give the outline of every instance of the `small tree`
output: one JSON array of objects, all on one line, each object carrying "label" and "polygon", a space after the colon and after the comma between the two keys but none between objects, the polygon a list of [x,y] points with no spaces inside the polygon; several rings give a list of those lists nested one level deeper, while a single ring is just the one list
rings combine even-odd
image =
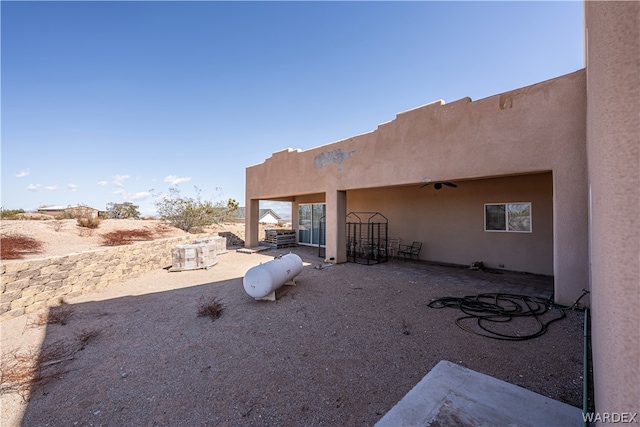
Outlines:
[{"label": "small tree", "polygon": [[229,198],[227,204],[228,213],[231,214],[238,210],[239,206],[239,203],[233,199]]},{"label": "small tree", "polygon": [[201,232],[206,226],[223,222],[229,218],[231,214],[237,207],[237,202],[231,199],[225,204],[221,202],[214,203],[210,201],[201,201],[200,191],[196,186],[197,198],[181,197],[180,190],[176,187],[170,187],[168,196],[163,197],[155,203],[158,215],[162,221],[167,222],[175,227],[191,233]]},{"label": "small tree", "polygon": [[133,202],[115,203],[111,202],[106,205],[106,209],[108,213],[108,218],[121,219],[136,219],[140,218],[140,213],[138,210],[139,206],[132,203]]}]

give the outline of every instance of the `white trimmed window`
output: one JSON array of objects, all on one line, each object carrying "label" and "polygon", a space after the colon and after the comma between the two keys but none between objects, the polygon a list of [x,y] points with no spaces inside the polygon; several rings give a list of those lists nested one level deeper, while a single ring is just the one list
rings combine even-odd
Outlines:
[{"label": "white trimmed window", "polygon": [[485,204],[485,231],[492,232],[531,232],[531,202],[519,202],[517,203],[501,203]]}]

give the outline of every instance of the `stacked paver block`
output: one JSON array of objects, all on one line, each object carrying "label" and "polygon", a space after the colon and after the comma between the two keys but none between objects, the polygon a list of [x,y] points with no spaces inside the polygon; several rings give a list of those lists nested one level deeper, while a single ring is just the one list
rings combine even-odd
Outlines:
[{"label": "stacked paver block", "polygon": [[203,238],[199,239],[195,239],[194,242],[195,244],[202,243],[207,243],[214,244],[216,251],[216,255],[220,255],[228,252],[227,247],[227,238],[220,236],[215,236],[211,237]]},{"label": "stacked paver block", "polygon": [[172,251],[172,266],[168,271],[181,271],[199,269],[208,269],[218,263],[216,251],[216,243],[212,242],[207,243],[199,243],[179,245]]},{"label": "stacked paver block", "polygon": [[274,248],[284,248],[289,247],[296,246],[296,234],[295,230],[279,229],[269,229],[265,231],[265,240],[260,244]]}]

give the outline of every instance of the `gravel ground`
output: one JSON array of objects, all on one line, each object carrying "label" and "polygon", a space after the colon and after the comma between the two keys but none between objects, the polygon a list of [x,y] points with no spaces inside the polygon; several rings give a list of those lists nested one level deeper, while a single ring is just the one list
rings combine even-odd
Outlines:
[{"label": "gravel ground", "polygon": [[[320,269],[321,261],[315,248],[297,247],[251,254],[232,251],[219,257],[219,264],[208,270],[172,272],[160,269],[112,287],[68,301],[65,307],[73,313],[65,325],[33,326],[37,313],[1,323],[3,361],[13,351],[53,352],[59,357],[43,371],[47,378],[24,393],[5,391],[2,397],[2,426],[205,426],[372,426],[443,358],[580,408],[582,402],[583,313],[567,310],[567,317],[550,325],[546,334],[527,341],[501,341],[463,331],[454,322],[462,313],[454,308],[432,309],[427,304],[439,298],[499,292],[548,296],[552,278],[504,272],[493,272],[394,260],[378,265],[341,264]],[[290,252],[300,255],[305,264],[295,286],[280,287],[276,301],[257,301],[246,295],[241,281],[248,268]],[[221,316],[214,321],[196,314],[205,300],[216,297],[226,306]],[[538,327],[531,318],[505,324],[510,333],[526,334]],[[543,317],[548,320],[560,314],[556,308]]]}]

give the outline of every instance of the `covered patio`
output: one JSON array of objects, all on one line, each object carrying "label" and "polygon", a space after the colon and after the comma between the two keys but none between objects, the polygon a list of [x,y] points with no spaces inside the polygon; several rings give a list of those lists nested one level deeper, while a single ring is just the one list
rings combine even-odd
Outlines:
[{"label": "covered patio", "polygon": [[[466,98],[449,103],[439,101],[397,114],[396,118],[380,125],[374,131],[308,150],[288,149],[276,152],[262,163],[247,168],[246,195],[247,217],[245,243],[249,247],[258,245],[257,215],[261,200],[292,202],[293,227],[300,233],[299,206],[308,206],[324,215],[326,262],[346,263],[349,248],[347,222],[349,212],[366,211],[379,212],[389,219],[388,236],[399,238],[406,244],[416,241],[423,243],[424,249],[419,256],[421,260],[461,265],[482,262],[490,268],[554,276],[554,300],[565,305],[573,302],[588,285],[588,188],[586,174],[584,69],[555,79],[476,101]],[[508,212],[511,206],[525,206],[528,213],[525,228],[495,227],[488,222],[487,213],[493,208]],[[509,219],[503,218],[502,224],[510,224]]]}]

